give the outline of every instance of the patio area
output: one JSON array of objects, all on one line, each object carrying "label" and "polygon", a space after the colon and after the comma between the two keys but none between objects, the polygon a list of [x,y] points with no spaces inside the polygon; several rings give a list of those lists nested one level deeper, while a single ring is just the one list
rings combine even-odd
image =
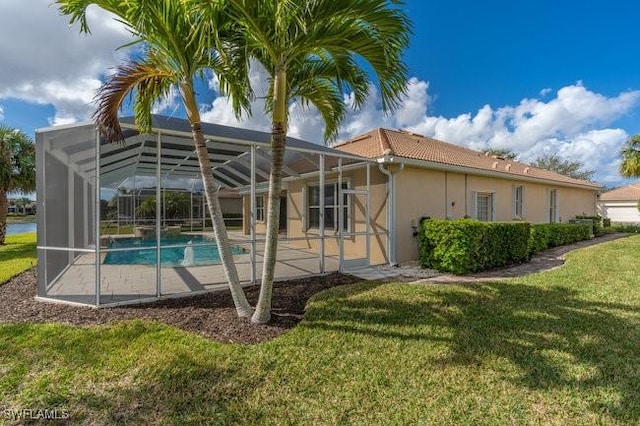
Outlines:
[{"label": "patio area", "polygon": [[[229,288],[222,266],[218,264],[201,266],[161,267],[159,297],[156,279],[158,268],[154,265],[120,265],[104,264],[105,254],[101,254],[99,305],[126,304],[139,303],[163,298],[221,290]],[[46,299],[90,305],[96,305],[95,268],[95,253],[87,253],[81,255],[62,273],[48,290]],[[287,241],[280,241],[278,248],[278,259],[274,278],[278,281],[320,274],[319,254],[312,250],[290,245]],[[236,265],[241,282],[245,285],[251,285],[252,266],[250,253],[251,239],[239,232],[229,232],[234,246],[245,249],[247,253],[234,256]],[[325,255],[325,272],[337,271],[339,267],[338,255]],[[256,269],[259,278],[262,271],[262,255],[265,244],[259,243],[256,248]]]},{"label": "patio area", "polygon": [[[229,287],[217,253],[189,125],[185,120],[155,116],[152,134],[140,134],[130,118],[121,119],[125,140],[124,144],[109,144],[100,137],[93,122],[37,130],[38,270],[38,299],[95,306],[110,306],[144,302],[217,290]],[[297,139],[288,139],[285,156],[283,200],[287,197],[287,187],[304,187],[304,196],[291,214],[297,214],[296,220],[286,213],[293,195],[283,205],[275,279],[282,280],[332,272],[369,264],[370,239],[386,238],[386,230],[372,229],[369,219],[369,173],[372,161]],[[235,195],[242,204],[242,229],[230,230],[229,235],[240,280],[245,285],[258,283],[261,277],[264,246],[265,203],[271,161],[270,134],[210,124],[202,124],[215,179],[220,189]],[[187,251],[191,249],[214,253],[211,259],[188,263]],[[364,171],[362,183],[342,175],[354,170]],[[165,262],[164,255],[170,251],[172,259]]]}]

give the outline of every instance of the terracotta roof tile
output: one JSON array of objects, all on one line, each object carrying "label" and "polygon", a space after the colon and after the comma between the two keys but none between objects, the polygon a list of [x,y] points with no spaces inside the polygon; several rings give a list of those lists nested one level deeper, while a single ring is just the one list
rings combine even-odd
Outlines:
[{"label": "terracotta roof tile", "polygon": [[640,181],[626,186],[602,193],[600,196],[600,200],[611,201],[615,201],[640,200]]},{"label": "terracotta roof tile", "polygon": [[390,149],[394,156],[411,159],[488,171],[498,172],[502,174],[541,179],[562,183],[589,186],[598,189],[599,185],[591,182],[575,179],[553,172],[514,161],[489,156],[473,150],[402,130],[376,129],[333,147],[337,150],[369,158],[379,158],[383,157],[385,149]]}]

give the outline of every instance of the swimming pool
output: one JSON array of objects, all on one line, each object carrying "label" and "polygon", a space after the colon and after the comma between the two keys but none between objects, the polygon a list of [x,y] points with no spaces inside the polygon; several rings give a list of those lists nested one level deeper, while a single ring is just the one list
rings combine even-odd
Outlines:
[{"label": "swimming pool", "polygon": [[[201,236],[182,235],[174,237],[160,239],[161,246],[171,246],[169,247],[161,247],[161,267],[196,266],[212,265],[221,263],[218,249],[215,241]],[[143,240],[139,238],[118,238],[110,241],[108,248],[122,250],[124,251],[108,251],[103,264],[118,265],[157,265],[156,248],[156,240]],[[247,253],[244,249],[237,247],[232,247],[233,255]]]}]

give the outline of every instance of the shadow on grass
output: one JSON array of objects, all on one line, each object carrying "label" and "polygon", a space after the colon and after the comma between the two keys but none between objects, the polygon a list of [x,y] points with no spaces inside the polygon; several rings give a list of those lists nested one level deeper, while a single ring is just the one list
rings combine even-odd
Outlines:
[{"label": "shadow on grass", "polygon": [[0,384],[0,410],[7,409],[1,398],[3,394],[20,396],[34,409],[68,409],[71,423],[102,424],[237,424],[247,418],[261,420],[262,413],[237,404],[264,379],[260,374],[245,374],[243,364],[234,358],[243,356],[242,351],[223,345],[212,346],[210,341],[181,333],[161,325],[139,321],[130,321],[107,327],[98,327],[85,329],[56,325],[49,326],[20,324],[0,325],[0,355],[12,368],[4,370],[4,377]]},{"label": "shadow on grass", "polygon": [[20,244],[10,244],[3,246],[1,251],[0,249],[0,262],[10,260],[14,260],[24,258],[35,258],[37,254],[36,243]]},{"label": "shadow on grass", "polygon": [[[366,288],[354,287],[355,295],[344,289],[341,294],[331,293],[317,297],[318,306],[312,304],[301,327],[359,333],[377,338],[395,338],[405,340],[445,342],[450,354],[434,362],[443,366],[478,365],[495,358],[505,359],[516,365],[521,373],[515,384],[531,389],[578,388],[589,391],[593,397],[592,409],[599,413],[607,412],[616,419],[636,423],[640,418],[640,307],[618,303],[602,303],[580,299],[577,292],[563,287],[543,288],[520,284],[488,282],[480,284],[440,286],[403,285],[394,290],[403,293],[401,298],[383,291],[380,298],[375,290],[368,296],[361,294]],[[614,389],[622,396],[617,400],[598,398],[599,391]],[[588,370],[586,374],[576,374],[576,369]]]}]

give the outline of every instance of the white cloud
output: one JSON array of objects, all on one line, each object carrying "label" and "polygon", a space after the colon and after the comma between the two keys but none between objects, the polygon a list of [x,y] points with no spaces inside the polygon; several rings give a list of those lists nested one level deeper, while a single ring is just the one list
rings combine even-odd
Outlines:
[{"label": "white cloud", "polygon": [[0,4],[0,57],[4,58],[0,73],[0,98],[14,98],[33,103],[54,105],[56,116],[49,119],[52,124],[66,123],[87,118],[92,110],[90,105],[96,90],[100,85],[102,76],[121,61],[127,54],[125,50],[116,51],[117,47],[131,41],[131,37],[121,24],[111,19],[111,15],[95,7],[88,9],[88,16],[92,35],[81,35],[77,25],[69,26],[67,17],[61,15],[50,0],[30,0],[27,7],[23,0],[3,0]]},{"label": "white cloud", "polygon": [[[407,93],[398,111],[390,116],[384,115],[380,108],[380,96],[375,87],[371,87],[369,97],[358,111],[350,108],[339,132],[338,140],[345,140],[377,127],[403,128],[441,140],[479,150],[490,148],[508,148],[518,153],[522,161],[532,161],[546,153],[557,153],[564,158],[582,162],[586,168],[596,170],[596,179],[603,184],[621,181],[617,169],[619,162],[618,151],[628,136],[625,130],[607,127],[626,114],[640,103],[640,91],[628,91],[613,97],[609,97],[590,91],[580,82],[562,88],[546,102],[539,99],[523,99],[517,106],[505,106],[495,109],[488,105],[483,106],[474,114],[464,114],[451,118],[428,115],[428,109],[432,98],[428,93],[429,84],[414,77],[409,82]],[[229,100],[224,97],[218,97],[203,111],[203,120],[213,122],[265,131],[269,130],[270,123],[269,116],[265,113],[263,99],[258,99],[251,104],[253,113],[250,118],[236,119],[231,112]],[[318,143],[323,143],[324,124],[318,111],[312,106],[303,111],[295,101],[290,107],[289,135]],[[266,82],[266,71],[253,68],[251,80],[254,85]],[[344,100],[352,106],[354,96],[347,94]],[[552,92],[546,89],[541,92],[541,97]]]},{"label": "white cloud", "polygon": [[0,105],[0,121],[3,121],[4,119],[4,109],[2,105]]},{"label": "white cloud", "polygon": [[180,94],[178,90],[175,86],[172,86],[169,91],[167,95],[157,100],[152,107],[152,114],[162,114],[166,115],[173,116],[180,105]]}]

